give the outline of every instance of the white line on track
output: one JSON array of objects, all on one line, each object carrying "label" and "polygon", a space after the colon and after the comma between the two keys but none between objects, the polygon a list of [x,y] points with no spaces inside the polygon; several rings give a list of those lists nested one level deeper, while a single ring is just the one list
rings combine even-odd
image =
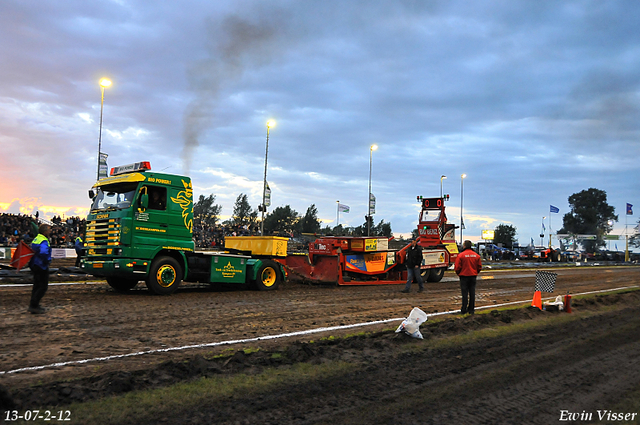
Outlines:
[{"label": "white line on track", "polygon": [[[0,375],[16,373],[28,371],[34,371],[58,367],[83,364],[91,362],[104,361],[164,352],[177,351],[199,348],[211,347],[237,344],[277,339],[345,329],[381,324],[397,321],[403,321],[405,317],[347,325],[336,326],[319,328],[275,335],[270,335],[252,338],[224,341],[209,343],[175,347],[161,349],[136,352],[132,353],[72,361],[62,362],[45,365],[21,368],[5,371],[0,371]],[[573,294],[571,296],[585,295],[634,288],[638,288],[638,285]],[[511,302],[477,307],[478,310],[482,309],[495,308],[511,305],[528,303],[528,300]],[[428,318],[447,314],[455,314],[460,313],[460,309],[451,311],[428,314]],[[549,297],[543,299],[555,299],[555,297]]]},{"label": "white line on track", "polygon": [[[107,282],[51,282],[47,284],[50,286],[73,285],[91,285],[104,284]],[[26,284],[0,284],[0,288],[7,287],[29,287],[33,286],[33,283],[28,283]]]}]

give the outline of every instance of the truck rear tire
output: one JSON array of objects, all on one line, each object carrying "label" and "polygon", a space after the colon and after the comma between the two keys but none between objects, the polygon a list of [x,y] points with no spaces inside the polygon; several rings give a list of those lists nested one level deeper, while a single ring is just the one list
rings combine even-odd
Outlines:
[{"label": "truck rear tire", "polygon": [[182,279],[182,268],[174,258],[167,256],[156,258],[153,262],[148,276],[146,282],[148,289],[155,294],[162,295],[167,295],[173,293],[178,289]]},{"label": "truck rear tire", "polygon": [[276,290],[282,281],[282,277],[278,263],[271,260],[261,260],[262,264],[258,270],[254,284],[255,288],[262,291],[272,290]]},{"label": "truck rear tire", "polygon": [[428,282],[439,282],[442,280],[446,268],[444,267],[438,267],[440,268],[435,268],[431,269],[427,279]]},{"label": "truck rear tire", "polygon": [[138,284],[139,280],[137,279],[131,279],[112,277],[108,277],[107,282],[112,288],[118,292],[125,293],[134,288]]}]

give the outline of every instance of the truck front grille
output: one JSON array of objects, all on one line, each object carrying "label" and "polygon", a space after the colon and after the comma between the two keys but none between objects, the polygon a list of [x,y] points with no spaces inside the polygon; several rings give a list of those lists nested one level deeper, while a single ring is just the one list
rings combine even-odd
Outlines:
[{"label": "truck front grille", "polygon": [[87,224],[85,247],[86,251],[89,256],[96,255],[110,255],[115,253],[115,248],[119,245],[120,225],[119,219],[115,218],[106,219],[90,220]]}]

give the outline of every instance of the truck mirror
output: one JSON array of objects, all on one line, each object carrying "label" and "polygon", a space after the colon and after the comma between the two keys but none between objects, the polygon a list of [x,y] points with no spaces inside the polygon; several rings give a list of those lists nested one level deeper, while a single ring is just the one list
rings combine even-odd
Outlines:
[{"label": "truck mirror", "polygon": [[149,198],[147,193],[142,193],[140,199],[140,205],[142,209],[147,209],[148,207],[149,202]]},{"label": "truck mirror", "polygon": [[91,188],[88,192],[90,200],[91,198],[92,200],[95,196],[95,193]]}]

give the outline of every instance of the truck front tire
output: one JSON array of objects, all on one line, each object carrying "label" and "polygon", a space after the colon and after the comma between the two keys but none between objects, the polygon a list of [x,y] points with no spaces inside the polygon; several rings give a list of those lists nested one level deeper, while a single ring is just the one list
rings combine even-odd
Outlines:
[{"label": "truck front tire", "polygon": [[279,264],[271,260],[261,260],[262,264],[258,270],[254,284],[255,288],[263,291],[270,290],[276,290],[281,282],[282,280]]},{"label": "truck front tire", "polygon": [[155,294],[162,295],[167,295],[176,291],[181,283],[182,277],[182,268],[178,262],[174,258],[167,256],[156,258],[153,262],[148,276],[146,282],[148,289]]}]

